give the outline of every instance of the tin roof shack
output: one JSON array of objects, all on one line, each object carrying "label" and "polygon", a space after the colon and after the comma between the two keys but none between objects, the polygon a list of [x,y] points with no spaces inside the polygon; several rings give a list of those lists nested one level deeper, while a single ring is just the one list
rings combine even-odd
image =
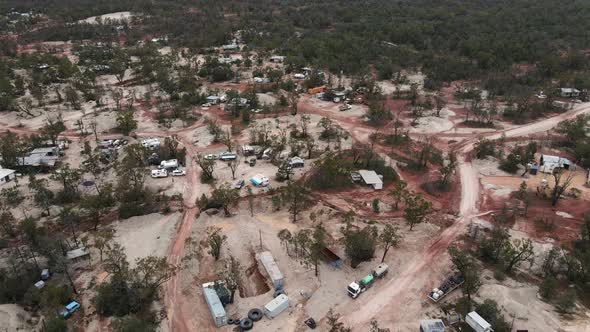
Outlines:
[{"label": "tin roof shack", "polygon": [[82,247],[66,252],[66,258],[71,261],[73,262],[77,262],[85,259],[89,259],[90,257],[89,251],[84,247]]},{"label": "tin roof shack", "polygon": [[25,156],[18,160],[20,166],[26,166],[40,168],[51,168],[55,166],[60,157],[60,152],[58,147],[54,146],[55,147],[50,147],[38,148],[31,151]]},{"label": "tin roof shack", "polygon": [[466,315],[465,320],[466,323],[477,332],[493,332],[493,329],[491,328],[491,324],[490,324],[478,314],[474,311],[472,311]]},{"label": "tin roof shack", "polygon": [[289,300],[286,294],[281,294],[265,305],[263,310],[265,315],[270,319],[272,319],[278,315],[289,307]]},{"label": "tin roof shack", "polygon": [[445,326],[442,320],[440,319],[429,319],[427,320],[421,320],[420,323],[420,332],[444,332],[445,330]]},{"label": "tin roof shack", "polygon": [[365,184],[370,185],[376,190],[381,190],[383,187],[383,181],[379,175],[374,171],[364,170],[359,170],[358,172]]},{"label": "tin roof shack", "polygon": [[0,167],[0,186],[13,180],[16,178],[16,171],[9,169],[5,169]]},{"label": "tin roof shack", "polygon": [[240,110],[248,106],[250,104],[249,103],[248,99],[244,98],[233,98],[227,102],[224,108],[224,111],[229,112],[236,110]]},{"label": "tin roof shack", "polygon": [[214,288],[207,286],[211,283],[203,285],[203,293],[207,304],[211,313],[216,326],[219,327],[223,326],[227,324],[227,315],[222,303],[217,294]]},{"label": "tin roof shack", "polygon": [[206,99],[207,103],[210,103],[211,105],[215,105],[220,103],[221,102],[221,98],[219,96],[215,96],[211,95],[213,96],[208,96]]},{"label": "tin roof shack", "polygon": [[269,251],[266,251],[258,254],[258,258],[260,262],[261,262],[271,281],[275,290],[282,289],[284,286],[284,278],[281,272],[272,255]]},{"label": "tin roof shack", "polygon": [[298,157],[293,157],[288,160],[288,165],[293,168],[300,168],[304,167],[304,161],[302,158]]},{"label": "tin roof shack", "polygon": [[553,173],[554,169],[557,168],[569,169],[572,162],[566,158],[563,158],[556,156],[547,155],[543,154],[540,158],[539,164],[540,166],[539,171],[546,173]]},{"label": "tin roof shack", "polygon": [[579,97],[581,92],[580,91],[580,90],[573,88],[560,88],[559,91],[558,91],[561,97]]}]

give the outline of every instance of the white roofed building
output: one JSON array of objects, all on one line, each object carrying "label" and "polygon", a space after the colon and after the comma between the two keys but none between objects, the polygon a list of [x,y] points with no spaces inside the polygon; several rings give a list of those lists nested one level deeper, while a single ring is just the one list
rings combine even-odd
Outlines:
[{"label": "white roofed building", "polygon": [[381,190],[383,187],[383,181],[381,177],[374,171],[364,170],[359,170],[358,172],[362,179],[365,184],[370,185],[376,190]]},{"label": "white roofed building", "polygon": [[0,186],[1,186],[9,182],[10,182],[16,178],[16,172],[15,170],[0,168]]}]

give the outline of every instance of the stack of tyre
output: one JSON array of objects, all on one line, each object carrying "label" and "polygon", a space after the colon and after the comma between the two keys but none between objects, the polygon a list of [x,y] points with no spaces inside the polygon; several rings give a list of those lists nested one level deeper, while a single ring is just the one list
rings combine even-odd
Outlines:
[{"label": "stack of tyre", "polygon": [[238,319],[230,319],[228,320],[228,324],[232,324],[239,325],[242,331],[247,331],[252,329],[254,325],[254,322],[256,322],[262,319],[263,314],[262,310],[261,310],[257,308],[254,308],[249,311],[247,316],[246,318]]}]

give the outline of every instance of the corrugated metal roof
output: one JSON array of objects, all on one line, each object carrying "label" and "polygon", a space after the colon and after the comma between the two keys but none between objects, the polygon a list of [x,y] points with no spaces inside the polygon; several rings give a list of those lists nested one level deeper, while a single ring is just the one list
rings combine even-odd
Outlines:
[{"label": "corrugated metal roof", "polygon": [[280,285],[283,281],[283,276],[271,253],[268,250],[259,254],[260,261],[264,267],[275,287]]},{"label": "corrugated metal roof", "polygon": [[474,311],[469,313],[468,314],[467,316],[471,318],[474,321],[481,327],[485,330],[486,329],[491,328],[491,324],[489,323],[478,314],[478,313]]},{"label": "corrugated metal roof", "polygon": [[203,288],[204,297],[205,296],[211,310],[211,314],[215,317],[222,317],[226,315],[226,312],[216,292],[213,288]]},{"label": "corrugated metal roof", "polygon": [[358,172],[362,178],[365,183],[370,185],[373,184],[382,184],[383,182],[376,172],[375,171],[363,170],[359,170]]},{"label": "corrugated metal roof", "polygon": [[83,257],[89,255],[89,253],[87,249],[85,248],[77,248],[66,253],[66,257],[71,260],[74,259],[81,257]]},{"label": "corrugated metal roof", "polygon": [[428,320],[422,320],[421,319],[420,324],[422,331],[427,332],[444,332],[444,323],[439,319],[430,319]]},{"label": "corrugated metal roof", "polygon": [[3,178],[12,174],[16,171],[9,169],[0,168],[0,178]]},{"label": "corrugated metal roof", "polygon": [[548,155],[542,155],[543,161],[545,163],[549,162],[550,163],[559,163],[560,157],[556,156]]}]

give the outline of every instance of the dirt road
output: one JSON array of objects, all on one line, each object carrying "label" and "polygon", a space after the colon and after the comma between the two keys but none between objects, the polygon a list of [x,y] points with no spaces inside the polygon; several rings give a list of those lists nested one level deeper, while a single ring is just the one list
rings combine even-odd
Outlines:
[{"label": "dirt road", "polygon": [[[377,318],[383,326],[394,327],[398,329],[402,327],[410,329],[416,324],[419,312],[423,312],[421,304],[416,306],[417,312],[412,312],[412,303],[416,303],[416,297],[424,298],[426,290],[434,286],[433,282],[442,279],[442,270],[440,269],[442,262],[447,261],[446,252],[449,245],[460,235],[465,233],[467,225],[479,212],[477,205],[480,184],[478,177],[470,162],[465,161],[465,156],[472,150],[477,138],[471,137],[460,144],[462,147],[458,170],[461,182],[461,192],[460,213],[455,223],[425,245],[424,250],[416,256],[421,259],[414,260],[399,277],[391,280],[385,285],[381,285],[379,291],[374,293],[371,297],[361,297],[338,308],[338,310],[355,330],[365,330],[372,318]],[[533,123],[486,135],[491,139],[500,138],[503,133],[508,137],[515,137],[528,135],[546,131],[554,127],[561,121],[573,118],[578,115],[590,112],[590,104],[581,104],[571,111]]]},{"label": "dirt road", "polygon": [[[175,237],[171,243],[168,260],[171,264],[180,265],[184,254],[185,242],[190,233],[192,224],[198,212],[196,205],[197,196],[199,191],[195,189],[199,184],[200,171],[194,160],[195,155],[200,151],[190,143],[189,130],[182,130],[177,132],[179,141],[187,148],[186,167],[187,179],[183,193],[184,203],[184,214]],[[198,314],[196,308],[191,307],[186,299],[186,295],[182,291],[180,283],[180,272],[165,284],[164,290],[168,321],[168,327],[170,331],[194,331],[200,324],[200,320],[208,318],[206,314]]]}]

